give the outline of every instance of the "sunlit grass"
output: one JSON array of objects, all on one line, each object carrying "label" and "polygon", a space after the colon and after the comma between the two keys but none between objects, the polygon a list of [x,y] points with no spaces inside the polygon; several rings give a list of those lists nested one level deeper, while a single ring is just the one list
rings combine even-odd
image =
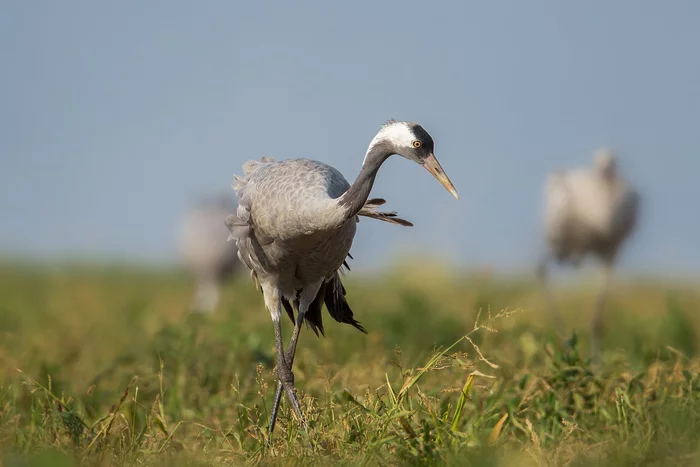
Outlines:
[{"label": "sunlit grass", "polygon": [[284,402],[270,451],[265,449],[267,421],[275,385],[273,332],[260,295],[244,276],[226,289],[220,310],[213,316],[188,315],[192,284],[179,272],[152,270],[0,267],[0,448],[5,466],[26,458],[38,465],[112,464],[145,465],[239,465],[243,463],[379,465],[431,464],[490,465],[700,465],[700,385],[698,349],[700,289],[685,285],[619,281],[608,304],[602,366],[597,372],[588,362],[588,327],[594,291],[588,283],[557,290],[556,298],[572,334],[573,351],[559,352],[538,287],[528,278],[493,278],[486,275],[452,274],[442,268],[401,264],[373,277],[350,274],[346,277],[349,299],[368,336],[326,318],[326,339],[303,330],[293,372],[310,429],[304,433]]}]

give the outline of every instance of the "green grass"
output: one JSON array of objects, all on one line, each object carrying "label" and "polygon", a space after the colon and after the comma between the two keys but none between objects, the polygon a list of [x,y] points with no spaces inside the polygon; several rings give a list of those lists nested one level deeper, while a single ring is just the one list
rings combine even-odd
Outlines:
[{"label": "green grass", "polygon": [[[589,365],[588,328],[595,291],[586,285],[557,290],[556,297],[569,329],[576,329],[571,353],[559,352],[539,289],[530,280],[449,274],[441,268],[401,264],[376,277],[346,276],[350,304],[370,335],[364,335],[325,316],[327,339],[303,330],[293,372],[309,427],[308,433],[301,430],[284,399],[271,450],[265,450],[267,421],[275,385],[273,331],[260,295],[245,276],[226,288],[220,310],[213,316],[188,315],[192,286],[183,274],[171,271],[98,268],[42,268],[7,265],[0,267],[0,452],[2,465],[298,465],[700,465],[700,361],[697,357],[700,325],[700,288],[643,281],[618,283],[608,304],[602,368],[596,370]],[[291,323],[285,321],[285,340],[291,333]]]}]

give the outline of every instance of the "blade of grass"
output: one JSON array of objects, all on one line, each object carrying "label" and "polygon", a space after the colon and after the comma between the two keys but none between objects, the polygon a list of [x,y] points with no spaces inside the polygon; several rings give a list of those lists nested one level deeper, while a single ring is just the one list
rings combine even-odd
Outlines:
[{"label": "blade of grass", "polygon": [[397,402],[400,402],[405,396],[408,391],[421,379],[424,374],[437,364],[438,361],[448,352],[464,340],[468,336],[463,336],[442,351],[434,355],[423,368],[420,369],[416,375],[405,382],[397,397]]},{"label": "blade of grass", "polygon": [[467,379],[461,391],[460,397],[456,406],[452,421],[451,426],[452,431],[457,431],[457,427],[462,414],[465,402],[471,391],[473,385],[474,375],[470,374]]},{"label": "blade of grass", "polygon": [[396,406],[398,402],[395,392],[394,392],[390,382],[389,381],[388,375],[386,372],[385,375],[387,386],[391,400],[393,405]]},{"label": "blade of grass", "polygon": [[493,445],[498,439],[502,431],[504,424],[508,417],[508,413],[505,413],[499,420],[494,427],[490,433],[487,440],[488,444]]}]

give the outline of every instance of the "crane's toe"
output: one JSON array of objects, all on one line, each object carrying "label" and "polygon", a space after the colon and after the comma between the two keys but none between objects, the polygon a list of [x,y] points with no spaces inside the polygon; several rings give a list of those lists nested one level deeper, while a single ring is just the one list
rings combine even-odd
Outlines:
[{"label": "crane's toe", "polygon": [[307,430],[307,426],[306,421],[302,413],[299,401],[296,395],[293,383],[288,383],[282,382],[283,386],[287,395],[289,401],[295,414],[298,418],[305,430]]},{"label": "crane's toe", "polygon": [[287,397],[295,414],[298,418],[305,429],[307,429],[306,422],[301,410],[300,403],[295,393],[294,380],[294,375],[292,371],[284,365],[278,365],[278,378],[287,395]]}]

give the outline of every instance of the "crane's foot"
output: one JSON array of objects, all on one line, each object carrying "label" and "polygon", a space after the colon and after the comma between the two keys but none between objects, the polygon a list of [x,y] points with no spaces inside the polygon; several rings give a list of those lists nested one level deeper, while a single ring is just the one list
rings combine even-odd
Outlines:
[{"label": "crane's foot", "polygon": [[294,383],[294,375],[286,361],[282,364],[278,364],[278,377],[281,384],[287,395],[289,401],[295,414],[299,419],[306,430],[306,422],[302,414],[300,404],[295,392]]},{"label": "crane's foot", "polygon": [[301,411],[301,407],[295,392],[294,386],[291,384],[283,384],[284,388],[287,394],[287,397],[296,415],[303,426],[304,430],[308,429],[305,419]]},{"label": "crane's foot", "polygon": [[[274,430],[277,416],[281,400],[283,389],[283,385],[280,379],[278,382],[273,404],[268,431],[269,437],[268,435],[267,445],[269,448],[271,441],[271,436]],[[294,358],[289,348],[285,354],[285,362],[291,366]],[[292,377],[293,380],[293,374]]]},{"label": "crane's foot", "polygon": [[279,408],[281,401],[282,391],[284,390],[291,405],[293,411],[300,421],[304,429],[308,430],[306,421],[301,411],[300,404],[295,392],[294,383],[294,375],[287,365],[287,361],[283,362],[279,361],[277,367],[278,379],[278,383],[272,410],[268,434],[267,446],[270,446],[272,434],[275,426]]},{"label": "crane's foot", "polygon": [[273,404],[268,431],[267,448],[269,448],[271,444],[272,435],[275,427],[279,406],[280,406],[283,387],[281,381],[278,381],[277,388]]}]

